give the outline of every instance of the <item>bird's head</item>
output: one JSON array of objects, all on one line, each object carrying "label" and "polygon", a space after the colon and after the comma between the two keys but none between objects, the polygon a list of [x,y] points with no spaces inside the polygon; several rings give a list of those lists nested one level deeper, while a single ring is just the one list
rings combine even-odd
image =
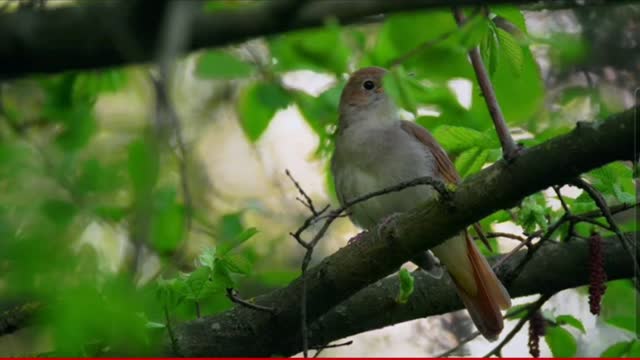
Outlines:
[{"label": "bird's head", "polygon": [[349,79],[342,93],[340,101],[340,126],[345,127],[362,121],[382,123],[397,120],[397,109],[391,98],[385,92],[383,86],[383,78],[388,73],[385,69],[378,67],[367,67],[354,72]]}]

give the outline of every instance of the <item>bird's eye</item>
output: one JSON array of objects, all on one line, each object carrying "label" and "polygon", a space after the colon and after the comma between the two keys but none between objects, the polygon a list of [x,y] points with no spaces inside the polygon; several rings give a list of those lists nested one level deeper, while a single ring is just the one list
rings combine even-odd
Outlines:
[{"label": "bird's eye", "polygon": [[375,88],[375,86],[374,82],[370,80],[366,80],[363,84],[363,88],[367,90],[371,90]]}]

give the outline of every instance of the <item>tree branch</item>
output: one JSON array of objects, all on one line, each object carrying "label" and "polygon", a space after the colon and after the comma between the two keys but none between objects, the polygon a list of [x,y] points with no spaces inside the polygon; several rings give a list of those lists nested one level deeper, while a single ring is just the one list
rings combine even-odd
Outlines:
[{"label": "tree branch", "polygon": [[[634,154],[634,143],[638,136],[638,120],[634,115],[635,107],[595,125],[581,125],[570,133],[529,149],[509,164],[501,160],[461,183],[449,201],[433,200],[397,217],[385,225],[385,230],[365,232],[358,241],[339,250],[308,271],[307,294],[308,322],[313,322],[334,307],[368,285],[388,275],[419,252],[429,249],[454,235],[469,225],[500,209],[511,207],[524,197],[553,185],[564,183],[582,173],[616,160],[630,159]],[[299,350],[301,342],[295,342],[295,347],[288,347],[289,342],[299,334],[298,327],[291,324],[300,324],[300,304],[302,279],[298,278],[287,287],[275,290],[256,299],[262,305],[275,308],[276,313],[272,316],[241,307],[237,307],[212,317],[188,322],[177,327],[176,336],[183,354],[190,356],[267,356],[275,353],[290,354]],[[539,282],[533,281],[517,285],[530,267],[526,266],[511,283],[515,290],[520,285],[531,293],[554,286],[549,281]],[[573,270],[553,271],[564,275],[561,280],[581,279]],[[432,303],[428,311],[451,307],[449,303]],[[544,269],[547,274],[551,265],[539,266],[535,269]],[[542,248],[531,261],[541,256]],[[311,331],[310,337],[318,336],[316,331]],[[511,295],[523,294],[518,290]],[[584,266],[574,265],[584,271]]]},{"label": "tree branch", "polygon": [[[149,62],[156,54],[156,47],[161,35],[162,17],[168,1],[135,0],[116,1],[86,2],[80,6],[61,7],[42,11],[24,11],[0,14],[0,58],[4,61],[0,71],[0,80],[20,77],[33,73],[52,73],[70,70],[80,70],[119,66],[127,64]],[[192,24],[192,37],[185,50],[191,51],[207,47],[217,47],[239,42],[255,37],[265,36],[299,29],[322,26],[327,18],[334,18],[343,24],[353,23],[365,17],[387,13],[442,7],[470,5],[508,3],[519,4],[523,3],[559,6],[557,1],[515,0],[408,0],[398,1],[378,0],[356,1],[332,0],[309,0],[298,8],[289,8],[289,17],[280,16],[290,0],[273,0],[259,2],[236,9],[197,14]],[[589,4],[598,5],[620,3],[612,0],[562,1],[561,8]],[[272,16],[276,12],[279,16]]]}]

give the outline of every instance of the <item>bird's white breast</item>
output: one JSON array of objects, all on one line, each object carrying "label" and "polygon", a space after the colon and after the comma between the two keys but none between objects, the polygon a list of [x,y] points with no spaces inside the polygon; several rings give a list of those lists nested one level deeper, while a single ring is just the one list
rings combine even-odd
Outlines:
[{"label": "bird's white breast", "polygon": [[[332,165],[336,189],[342,203],[362,195],[423,176],[433,176],[437,173],[435,159],[423,144],[402,129],[399,122],[383,124],[372,122],[362,122],[347,128],[338,136]],[[352,221],[364,228],[370,228],[384,218],[395,213],[407,211],[432,197],[434,192],[429,186],[423,185],[396,192],[378,196],[352,207]]]}]

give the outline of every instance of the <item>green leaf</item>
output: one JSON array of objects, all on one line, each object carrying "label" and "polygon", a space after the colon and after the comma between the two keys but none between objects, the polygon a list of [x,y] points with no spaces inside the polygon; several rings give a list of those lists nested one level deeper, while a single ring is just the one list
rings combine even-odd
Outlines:
[{"label": "green leaf", "polygon": [[138,195],[149,193],[154,186],[157,180],[159,170],[158,157],[152,142],[143,137],[129,144],[128,153],[128,166],[129,176],[132,182],[134,192]]},{"label": "green leaf", "polygon": [[241,233],[236,236],[233,240],[225,242],[220,244],[218,252],[219,252],[220,256],[224,256],[226,254],[230,251],[236,248],[245,242],[259,232],[256,228],[251,227],[251,228],[246,229]]},{"label": "green leaf", "polygon": [[545,339],[554,357],[574,357],[577,351],[577,346],[575,338],[566,330],[559,326],[549,326],[546,330]]},{"label": "green leaf", "polygon": [[400,286],[398,295],[396,299],[399,304],[405,304],[408,300],[414,290],[414,279],[411,273],[406,269],[402,268],[399,273]]},{"label": "green leaf", "polygon": [[199,57],[196,68],[196,74],[203,78],[226,79],[246,78],[252,75],[254,71],[254,67],[247,63],[226,52],[219,50],[211,50],[213,51],[208,51]]},{"label": "green leaf", "polygon": [[90,71],[77,73],[73,84],[72,93],[72,98],[75,104],[86,103],[91,103],[95,102],[98,96],[103,93],[112,93],[122,89],[126,85],[127,79],[126,73],[120,69],[106,69],[108,70]]},{"label": "green leaf", "polygon": [[558,325],[565,325],[565,324],[573,327],[579,330],[583,333],[586,333],[584,326],[581,321],[573,316],[569,315],[559,315],[561,316],[557,316],[555,320]]},{"label": "green leaf", "polygon": [[528,309],[533,305],[533,302],[528,303],[515,305],[508,309],[505,315],[505,318],[512,319],[519,319],[523,318],[528,315],[529,311]]},{"label": "green leaf", "polygon": [[268,41],[272,56],[275,60],[274,70],[281,72],[296,70],[314,70],[322,72],[331,72],[339,75],[348,72],[348,64],[351,52],[344,42],[340,28],[335,22],[329,22],[323,29],[305,30],[272,37]]},{"label": "green leaf", "polygon": [[490,77],[494,74],[497,68],[498,62],[499,46],[499,42],[497,33],[497,29],[492,22],[489,27],[489,31],[485,35],[485,36],[481,41],[479,46],[482,58],[485,65],[487,66]]},{"label": "green leaf", "polygon": [[521,10],[517,6],[509,5],[500,5],[491,7],[493,13],[506,19],[517,27],[526,34],[527,30],[525,18]]},{"label": "green leaf", "polygon": [[481,170],[483,166],[487,163],[491,155],[491,151],[486,149],[482,149],[475,147],[465,151],[458,156],[454,164],[459,173],[462,178],[465,178]]},{"label": "green leaf", "polygon": [[42,210],[44,214],[57,224],[64,227],[70,224],[77,212],[77,210],[74,204],[67,201],[61,200],[46,200],[42,206]]},{"label": "green leaf", "polygon": [[153,245],[156,250],[162,253],[169,253],[174,251],[181,242],[184,231],[184,207],[177,202],[177,194],[175,189],[171,188],[158,191],[154,194],[150,236]]},{"label": "green leaf", "polygon": [[618,342],[610,346],[605,350],[601,353],[600,357],[605,358],[619,358],[628,356],[633,341],[626,341],[622,342]]},{"label": "green leaf", "polygon": [[338,115],[337,111],[342,90],[344,84],[340,82],[339,84],[325,91],[316,97],[312,96],[300,91],[294,93],[296,103],[303,117],[312,129],[319,137],[319,144],[315,155],[327,155],[333,150],[333,134],[337,126]]},{"label": "green leaf", "polygon": [[508,64],[509,64],[514,76],[519,77],[522,72],[523,64],[524,64],[523,51],[521,47],[512,35],[508,32],[498,27],[496,31],[500,47],[500,51],[504,54],[504,58],[506,59]]},{"label": "green leaf", "polygon": [[240,117],[241,125],[245,133],[251,142],[256,142],[266,129],[277,111],[286,108],[292,100],[290,96],[283,88],[278,85],[270,83],[254,83],[245,89],[241,95],[238,104],[238,112]]},{"label": "green leaf", "polygon": [[252,264],[244,256],[240,255],[229,255],[221,259],[228,271],[232,273],[240,274],[245,275],[250,275],[252,268]]},{"label": "green leaf", "polygon": [[534,231],[538,228],[542,229],[546,229],[548,225],[545,215],[549,212],[548,207],[546,207],[546,201],[540,193],[538,193],[524,199],[521,204],[521,207],[518,213],[518,224],[522,226],[525,230],[525,232],[530,233]]},{"label": "green leaf", "polygon": [[214,272],[213,278],[213,282],[218,286],[222,288],[235,288],[235,282],[231,276],[228,262],[227,263],[218,258]]},{"label": "green leaf", "polygon": [[201,266],[209,268],[212,272],[215,268],[215,262],[217,254],[216,249],[216,247],[207,247],[198,257],[198,262]]},{"label": "green leaf", "polygon": [[187,300],[198,301],[204,298],[208,294],[207,289],[209,285],[211,273],[209,269],[205,267],[199,267],[187,276],[185,283],[188,291],[187,296]]},{"label": "green leaf", "polygon": [[97,125],[91,109],[81,106],[76,106],[76,107],[67,111],[58,112],[58,120],[66,124],[63,130],[56,139],[57,144],[66,150],[72,150],[80,148],[86,145],[89,141],[91,137],[97,130]]},{"label": "green leaf", "polygon": [[398,106],[414,114],[417,112],[417,101],[412,89],[409,87],[408,82],[407,75],[400,67],[396,67],[389,72],[383,79],[383,86],[387,94],[392,98]]},{"label": "green leaf", "polygon": [[443,125],[436,128],[433,135],[444,148],[450,153],[457,153],[475,147],[482,149],[491,149],[500,147],[500,144],[496,136],[494,131],[488,132],[481,132],[467,127]]},{"label": "green leaf", "polygon": [[629,280],[616,280],[607,283],[607,289],[602,299],[602,306],[600,316],[606,323],[634,333],[638,332],[637,324],[640,311],[640,303],[636,300],[636,292],[633,286]]},{"label": "green leaf", "polygon": [[[433,80],[448,80],[455,77],[469,78],[473,77],[473,71],[467,60],[467,51],[461,43],[461,36],[449,36],[446,40],[434,41],[451,32],[458,32],[458,27],[450,11],[440,10],[434,11],[413,12],[396,14],[387,17],[379,33],[374,49],[361,66],[374,64],[386,66],[393,60],[429,41],[435,42],[418,53],[406,60],[402,65],[408,70],[416,73],[417,77]],[[416,31],[416,26],[420,27],[420,31]]]}]

